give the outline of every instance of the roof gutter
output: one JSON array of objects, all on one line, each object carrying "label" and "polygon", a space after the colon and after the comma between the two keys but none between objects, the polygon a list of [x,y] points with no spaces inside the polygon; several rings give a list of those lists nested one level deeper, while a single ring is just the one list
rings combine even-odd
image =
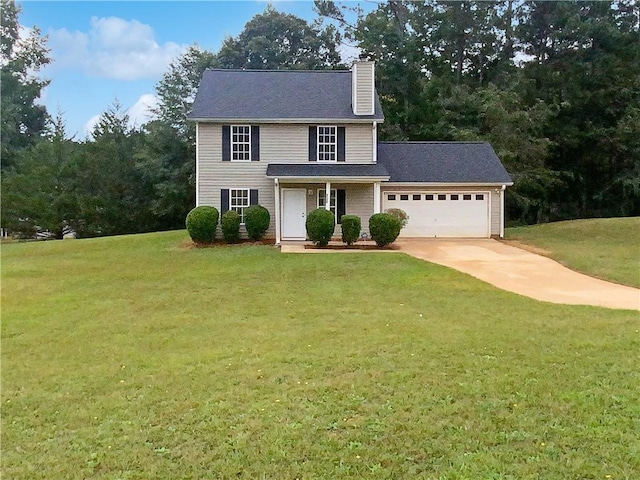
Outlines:
[{"label": "roof gutter", "polygon": [[[346,119],[324,118],[294,118],[290,119],[276,118],[210,118],[196,117],[190,118],[188,117],[186,121],[206,123],[220,123],[237,124],[241,123],[258,124],[266,123],[273,124],[317,124],[321,123],[332,124],[351,124],[358,123],[369,124],[373,120],[370,118],[350,118]],[[382,123],[385,119],[375,119],[373,123]]]},{"label": "roof gutter", "polygon": [[373,164],[377,163],[377,121],[373,121],[372,128],[373,135],[372,136],[372,154]]},{"label": "roof gutter", "polygon": [[368,183],[384,181],[390,177],[382,177],[384,176],[374,177],[348,176],[338,176],[334,177],[320,176],[298,177],[288,177],[280,175],[276,176],[271,176],[267,175],[268,178],[272,178],[281,183],[323,183],[327,182],[340,183],[348,182],[349,183]]},{"label": "roof gutter", "polygon": [[504,189],[505,187],[513,185],[513,182],[508,183],[502,182],[389,182],[385,183],[385,187],[400,187],[404,186],[419,187],[444,187],[448,188],[453,187],[500,187]]}]

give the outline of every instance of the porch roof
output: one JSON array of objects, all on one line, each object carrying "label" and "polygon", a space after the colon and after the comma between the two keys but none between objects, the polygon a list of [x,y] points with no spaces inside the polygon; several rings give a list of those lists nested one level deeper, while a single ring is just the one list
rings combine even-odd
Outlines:
[{"label": "porch roof", "polygon": [[379,164],[359,164],[337,163],[324,163],[311,162],[299,164],[276,164],[272,163],[267,166],[266,176],[272,178],[279,178],[285,180],[301,180],[320,181],[321,179],[338,180],[367,181],[366,180],[376,181],[389,180],[389,175],[385,167]]}]

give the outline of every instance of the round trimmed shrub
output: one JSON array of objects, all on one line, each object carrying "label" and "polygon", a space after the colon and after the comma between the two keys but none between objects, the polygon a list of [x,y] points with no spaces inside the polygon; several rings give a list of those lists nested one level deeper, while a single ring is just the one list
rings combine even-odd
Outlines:
[{"label": "round trimmed shrub", "polygon": [[219,216],[219,212],[215,207],[209,206],[198,206],[190,211],[186,218],[186,227],[193,242],[201,244],[211,243],[215,239],[215,235]]},{"label": "round trimmed shrub", "polygon": [[361,221],[360,217],[353,215],[344,215],[341,217],[342,241],[346,243],[347,245],[351,245],[357,241],[359,237],[361,229]]},{"label": "round trimmed shrub", "polygon": [[235,243],[239,240],[240,232],[241,217],[237,212],[233,210],[229,210],[222,215],[221,220],[221,227],[224,240],[228,243]]},{"label": "round trimmed shrub", "polygon": [[394,208],[390,209],[387,209],[386,212],[387,213],[396,218],[400,221],[401,225],[401,228],[403,228],[407,225],[409,218],[408,214],[403,210],[398,208]]},{"label": "round trimmed shrub", "polygon": [[379,213],[371,216],[369,222],[369,230],[372,238],[380,248],[388,245],[395,241],[399,234],[402,227],[401,221],[397,218],[387,213]]},{"label": "round trimmed shrub", "polygon": [[315,245],[322,246],[326,246],[330,240],[335,228],[335,219],[333,213],[325,209],[317,209],[310,212],[307,216],[306,222],[305,224],[308,237]]},{"label": "round trimmed shrub", "polygon": [[244,213],[245,215],[245,225],[249,238],[254,241],[261,240],[269,227],[270,221],[270,215],[268,210],[264,207],[260,205],[253,205],[245,209]]}]

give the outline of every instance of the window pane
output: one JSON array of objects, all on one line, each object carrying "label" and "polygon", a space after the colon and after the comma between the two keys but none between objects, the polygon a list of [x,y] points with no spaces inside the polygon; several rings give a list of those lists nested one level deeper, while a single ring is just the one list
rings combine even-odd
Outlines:
[{"label": "window pane", "polygon": [[421,195],[417,194],[414,194],[413,196],[413,200],[421,200]]},{"label": "window pane", "polygon": [[432,194],[428,194],[426,195],[425,196],[425,200],[429,201],[434,200],[434,195]]},{"label": "window pane", "polygon": [[[337,189],[331,189],[330,200],[330,204],[329,206],[331,211],[336,215],[337,195]],[[325,202],[326,194],[326,189],[318,189],[318,208],[324,208],[326,204]]]},{"label": "window pane", "polygon": [[455,194],[453,194],[449,197],[451,197],[451,200],[459,200],[459,195]]},{"label": "window pane", "polygon": [[476,196],[476,200],[484,200],[484,195],[482,194],[477,194]]},{"label": "window pane", "polygon": [[463,200],[470,200],[472,199],[472,195],[468,194],[464,194],[466,195],[463,195]]},{"label": "window pane", "polygon": [[396,199],[396,195],[394,194],[390,194],[387,196],[388,200],[393,201],[397,200]]},{"label": "window pane", "polygon": [[251,151],[250,126],[239,126],[232,126],[232,139],[231,143],[232,159],[235,160],[240,160],[244,161],[251,160],[250,151]]},{"label": "window pane", "polygon": [[401,201],[405,201],[409,199],[409,196],[407,195],[400,195],[400,199]]},{"label": "window pane", "polygon": [[446,200],[446,195],[442,194],[440,194],[437,196],[438,200]]},{"label": "window pane", "polygon": [[328,126],[318,126],[317,149],[318,155],[317,159],[320,161],[336,161],[336,127]]}]

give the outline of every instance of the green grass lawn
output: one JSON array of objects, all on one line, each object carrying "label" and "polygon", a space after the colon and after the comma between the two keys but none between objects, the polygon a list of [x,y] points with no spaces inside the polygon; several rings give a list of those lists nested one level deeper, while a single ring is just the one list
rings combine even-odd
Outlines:
[{"label": "green grass lawn", "polygon": [[577,220],[506,229],[505,236],[507,240],[513,240],[542,249],[544,254],[575,270],[600,278],[631,286],[640,287],[640,217],[631,217],[627,218],[616,218]]},{"label": "green grass lawn", "polygon": [[269,245],[203,249],[183,249],[184,232],[2,246],[2,477],[8,479],[340,479],[349,478],[424,479],[640,479],[640,320],[637,312],[543,303],[498,290],[461,273],[396,253],[284,255]]}]

